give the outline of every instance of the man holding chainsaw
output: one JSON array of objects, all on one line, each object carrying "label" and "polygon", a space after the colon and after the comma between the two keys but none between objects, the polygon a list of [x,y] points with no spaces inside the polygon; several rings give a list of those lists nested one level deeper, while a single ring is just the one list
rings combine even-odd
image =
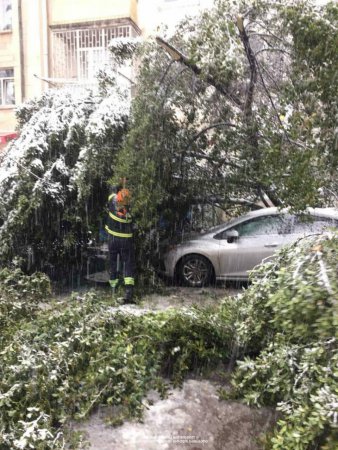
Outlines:
[{"label": "man holding chainsaw", "polygon": [[124,299],[125,303],[132,302],[134,286],[135,258],[134,249],[133,228],[133,224],[129,209],[130,209],[130,202],[131,198],[130,191],[125,187],[126,179],[122,179],[120,184],[116,188],[116,192],[110,195],[108,199],[108,205],[109,209],[107,222],[105,229],[109,237],[108,246],[109,244],[110,266],[110,285],[115,293],[119,283],[118,272],[118,266],[117,257],[119,254],[120,262],[120,267],[122,268],[125,288],[125,294]]}]

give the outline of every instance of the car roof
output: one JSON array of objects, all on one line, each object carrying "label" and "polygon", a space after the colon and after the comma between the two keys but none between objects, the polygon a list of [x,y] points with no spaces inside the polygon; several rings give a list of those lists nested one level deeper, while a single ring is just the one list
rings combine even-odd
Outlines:
[{"label": "car roof", "polygon": [[[327,217],[338,218],[338,208],[329,207],[325,208],[307,208],[302,212],[295,213],[291,213],[292,214],[307,214],[319,216],[323,215]],[[251,217],[257,217],[265,215],[284,214],[290,214],[290,213],[290,208],[286,208],[280,209],[276,207],[271,207],[267,208],[262,208],[258,210],[252,211],[248,213],[244,216],[238,218]]]},{"label": "car roof", "polygon": [[[206,230],[203,234],[214,234],[221,230],[225,228],[231,227],[235,225],[251,218],[259,217],[269,215],[286,214],[290,214],[290,208],[285,208],[281,209],[277,207],[269,207],[267,208],[262,208],[257,210],[251,211],[245,214],[229,220],[219,225]],[[321,216],[334,219],[338,219],[338,208],[329,207],[325,208],[307,208],[305,211],[294,214],[308,214],[316,216]]]},{"label": "car roof", "polygon": [[[249,212],[244,215],[240,216],[235,219],[241,219],[245,218],[258,217],[267,215],[284,214],[290,214],[290,213],[290,208],[285,208],[281,209],[276,207],[269,207],[267,208],[263,208]],[[325,208],[306,208],[306,210],[302,212],[295,213],[291,213],[292,214],[300,214],[321,215],[331,217],[338,218],[338,208],[329,207]]]}]

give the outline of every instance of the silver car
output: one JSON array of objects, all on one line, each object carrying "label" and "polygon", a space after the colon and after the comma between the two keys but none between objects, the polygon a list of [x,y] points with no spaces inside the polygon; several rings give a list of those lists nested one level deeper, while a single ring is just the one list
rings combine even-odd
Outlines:
[{"label": "silver car", "polygon": [[308,209],[307,214],[299,215],[288,214],[287,210],[282,211],[276,208],[264,208],[247,214],[213,228],[173,247],[166,251],[163,257],[163,273],[167,277],[177,280],[187,286],[200,287],[208,284],[214,280],[247,280],[249,272],[263,260],[273,255],[279,247],[294,241],[301,237],[312,234],[320,233],[329,228],[338,227],[338,209],[328,208]]}]

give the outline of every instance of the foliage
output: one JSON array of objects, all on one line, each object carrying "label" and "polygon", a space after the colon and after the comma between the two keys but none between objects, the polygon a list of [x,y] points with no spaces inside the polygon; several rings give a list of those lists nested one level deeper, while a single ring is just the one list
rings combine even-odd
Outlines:
[{"label": "foliage", "polygon": [[180,312],[173,310],[156,314],[150,313],[138,316],[108,306],[112,299],[89,292],[82,297],[74,296],[66,301],[38,314],[32,324],[23,325],[0,355],[0,412],[1,449],[28,448],[42,449],[53,448],[62,448],[70,418],[85,418],[98,404],[113,405],[119,410],[119,420],[131,416],[140,417],[144,406],[143,398],[147,390],[153,387],[165,392],[165,385],[159,375],[172,376],[175,383],[180,383],[187,371],[211,365],[226,357],[228,346],[224,345],[230,338],[232,331],[213,312],[193,309]]},{"label": "foliage", "polygon": [[21,321],[25,322],[33,319],[38,308],[38,303],[43,300],[47,299],[50,294],[50,282],[46,275],[41,273],[36,273],[31,276],[26,276],[19,268],[5,268],[0,271],[0,327],[1,331],[0,340],[0,351],[5,343],[21,325]]},{"label": "foliage", "polygon": [[[129,175],[140,234],[142,264],[149,270],[148,256],[159,237],[151,231],[162,221],[175,233],[191,204],[207,203],[225,208],[242,205],[250,208],[267,199],[299,209],[319,203],[318,188],[336,194],[337,138],[334,121],[337,113],[336,90],[337,6],[332,4],[319,9],[309,2],[217,1],[215,8],[196,21],[183,23],[175,36],[167,40],[184,53],[180,63],[175,63],[151,40],[139,52],[143,59],[130,122],[128,98],[117,89],[115,72],[100,74],[100,92],[86,92],[78,96],[57,90],[24,105],[18,112],[21,137],[10,147],[0,166],[0,257],[2,264],[16,257],[28,271],[59,266],[68,274],[83,267],[83,250],[92,233],[97,232],[108,189],[106,179]],[[217,312],[195,309],[133,315],[107,306],[112,300],[94,293],[74,297],[43,310],[37,305],[48,293],[48,280],[38,273],[29,278],[17,270],[0,272],[0,323],[3,327],[0,357],[0,448],[62,448],[69,419],[86,417],[98,404],[113,405],[120,410],[120,418],[142,415],[144,393],[151,387],[166,391],[161,375],[168,375],[178,385],[187,373],[228,359],[239,364],[233,379],[235,395],[254,405],[276,405],[282,414],[270,444],[275,449],[337,448],[337,328],[337,235],[302,240],[279,254],[278,258],[256,270],[252,287],[239,297],[225,302]],[[124,51],[119,42],[112,50],[121,62],[136,52],[133,44]],[[124,143],[127,124],[130,130]]]},{"label": "foliage", "polygon": [[[275,260],[263,265],[254,272],[252,286],[235,298],[226,299],[219,307],[200,309],[194,307],[157,312],[137,311],[132,312],[111,306],[112,298],[102,291],[76,295],[38,310],[27,310],[27,321],[20,314],[12,318],[13,332],[8,336],[0,355],[1,448],[61,448],[67,436],[67,425],[71,418],[85,418],[100,404],[113,406],[116,411],[110,422],[116,425],[128,417],[141,417],[145,394],[149,388],[156,388],[165,396],[166,385],[162,377],[170,377],[174,384],[180,384],[190,371],[202,372],[225,362],[238,363],[233,378],[233,396],[255,406],[271,405],[280,410],[281,416],[268,445],[274,449],[333,449],[337,444],[337,388],[338,384],[337,361],[337,262],[338,236],[333,233],[306,238],[281,251]],[[9,312],[12,299],[31,293],[33,302],[35,288],[41,284],[47,287],[46,280],[3,271],[2,276],[2,304]]]},{"label": "foliage", "polygon": [[[209,204],[223,208],[229,214],[238,212],[238,207],[254,208],[259,204],[287,205],[298,210],[332,200],[335,192],[337,139],[335,129],[337,78],[334,74],[337,68],[336,46],[337,40],[337,5],[315,7],[311,2],[229,1],[219,0],[211,10],[194,19],[181,24],[174,36],[165,39],[184,55],[175,63],[156,42],[149,41],[143,48],[137,92],[132,108],[131,126],[117,165],[117,174],[128,174],[135,195],[134,208],[141,230],[156,228],[161,221],[166,221],[169,233],[175,233],[191,204]],[[319,197],[319,191],[328,196],[329,190],[334,193],[332,199]]]},{"label": "foliage", "polygon": [[238,368],[233,379],[236,395],[252,405],[276,405],[282,414],[271,442],[271,449],[311,449],[320,444],[325,448],[336,448],[338,441],[337,429],[338,401],[337,343],[338,335],[338,304],[337,261],[338,235],[304,239],[282,252],[276,261],[260,267],[254,274],[253,286],[239,299],[246,305],[240,314],[236,325],[237,331],[237,350],[240,356],[244,353],[251,354],[238,361]]},{"label": "foliage", "polygon": [[129,112],[129,95],[113,76],[107,77],[107,82],[102,84],[100,91],[86,91],[72,92],[65,89],[47,91],[42,97],[28,102],[19,108],[17,112],[20,128],[20,136],[7,150],[0,167],[0,234],[1,238],[0,251],[0,260],[4,266],[15,257],[20,260],[22,268],[31,273],[37,270],[41,270],[58,279],[71,278],[73,273],[79,273],[85,265],[84,256],[88,242],[98,236],[109,188],[107,182],[114,169],[114,160],[126,129]]},{"label": "foliage", "polygon": [[[147,268],[158,246],[159,235],[176,235],[184,231],[191,205],[208,205],[213,211],[219,207],[231,215],[238,214],[239,209],[250,209],[273,203],[298,209],[336,200],[337,138],[335,119],[337,112],[336,90],[337,5],[329,4],[320,8],[298,0],[271,2],[267,0],[234,1],[217,0],[214,7],[197,18],[183,22],[172,37],[163,36],[184,55],[175,63],[158,44],[149,39],[142,47],[138,40],[115,39],[109,47],[116,61],[110,68],[99,71],[99,91],[83,91],[79,95],[61,90],[46,92],[41,98],[28,102],[17,110],[21,136],[9,148],[0,166],[0,261],[5,264],[18,255],[27,271],[42,270],[62,278],[84,269],[87,243],[97,237],[102,226],[109,179],[115,180],[128,175],[133,193],[133,209],[139,228],[139,258]],[[135,53],[139,59],[137,66],[140,70],[129,121],[130,83],[119,71],[124,64],[130,65]],[[161,227],[158,234],[148,232]]]}]

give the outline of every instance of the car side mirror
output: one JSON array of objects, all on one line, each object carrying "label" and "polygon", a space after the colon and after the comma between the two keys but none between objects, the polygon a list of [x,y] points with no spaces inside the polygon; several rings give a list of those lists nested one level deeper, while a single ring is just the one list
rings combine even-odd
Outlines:
[{"label": "car side mirror", "polygon": [[237,230],[230,230],[225,232],[225,237],[228,243],[232,243],[238,240],[239,238],[239,234]]}]

